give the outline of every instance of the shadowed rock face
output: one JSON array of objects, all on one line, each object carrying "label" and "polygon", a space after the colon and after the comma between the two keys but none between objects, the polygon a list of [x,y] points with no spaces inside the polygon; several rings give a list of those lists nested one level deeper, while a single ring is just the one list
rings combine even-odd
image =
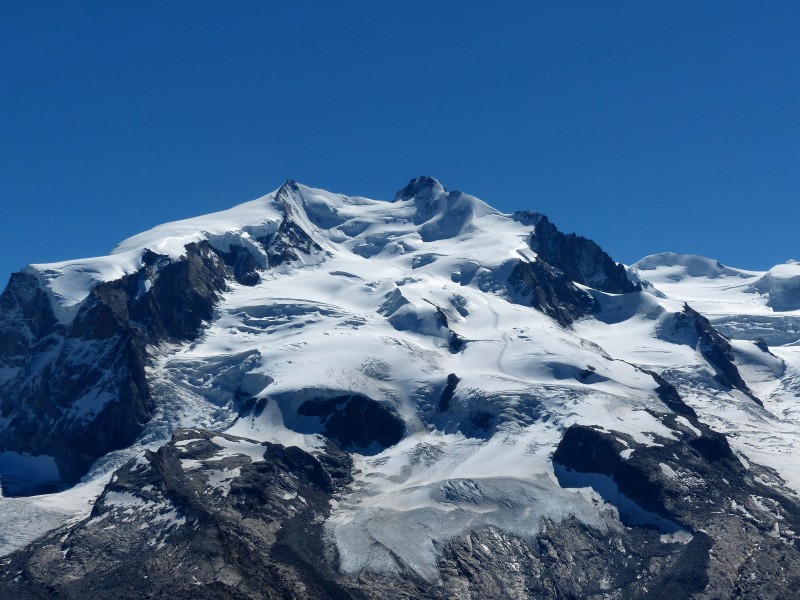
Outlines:
[{"label": "shadowed rock face", "polygon": [[49,346],[49,342],[43,342],[44,338],[57,329],[58,324],[47,296],[40,288],[38,281],[34,275],[24,272],[18,272],[11,275],[8,285],[0,297],[0,315],[2,315],[2,327],[0,335],[0,357],[7,366],[21,367],[24,363],[24,357],[35,351],[45,351]]},{"label": "shadowed rock face", "polygon": [[[732,452],[724,436],[695,421],[703,435],[698,435],[685,427],[682,440],[657,439],[658,446],[638,444],[625,435],[574,425],[567,429],[553,457],[556,474],[564,487],[591,487],[609,502],[617,506],[625,523],[626,512],[633,521],[629,530],[664,531],[663,524],[671,523],[692,536],[685,544],[665,543],[663,536],[651,551],[656,556],[669,557],[666,571],[645,569],[650,595],[646,595],[638,582],[630,582],[631,597],[681,598],[744,597],[748,590],[760,590],[767,597],[791,596],[800,576],[800,552],[794,542],[789,544],[769,536],[775,517],[792,529],[800,522],[800,504],[774,487],[763,484],[759,473],[746,470]],[[732,563],[742,564],[741,570],[753,571],[753,577],[741,578],[726,566]],[[759,547],[757,554],[742,561],[743,548]],[[772,518],[766,518],[763,508],[767,504],[773,507]],[[760,512],[756,518],[751,510]]]},{"label": "shadowed rock face", "polygon": [[375,454],[398,443],[405,433],[405,426],[402,419],[380,403],[361,395],[348,395],[330,398],[307,400],[298,409],[297,414],[319,418],[322,433],[343,449],[366,454]]},{"label": "shadowed rock face", "polygon": [[641,286],[630,281],[624,266],[615,262],[601,247],[591,240],[575,234],[563,234],[543,214],[536,222],[533,234],[530,239],[530,246],[541,260],[557,268],[570,280],[609,293],[627,293],[641,290]]},{"label": "shadowed rock face", "polygon": [[[224,264],[206,243],[188,245],[184,260],[174,261],[146,252],[143,266],[137,273],[95,287],[70,325],[58,324],[36,278],[18,273],[0,299],[5,309],[0,319],[0,337],[6,345],[0,359],[6,365],[20,365],[16,377],[0,388],[0,411],[10,422],[0,433],[0,449],[24,454],[52,456],[58,468],[60,479],[43,483],[34,478],[29,481],[3,479],[4,494],[29,494],[76,482],[99,456],[132,444],[151,415],[154,406],[145,376],[146,344],[194,339],[207,319],[226,284]],[[144,280],[152,285],[142,294]],[[22,338],[20,328],[28,328]]]},{"label": "shadowed rock face", "polygon": [[563,326],[567,326],[577,319],[597,310],[598,305],[592,296],[580,289],[561,272],[557,269],[541,261],[531,262],[519,261],[509,275],[508,284],[513,291],[527,299],[533,307],[556,320]]},{"label": "shadowed rock face", "polygon": [[230,266],[235,280],[240,284],[250,286],[257,284],[260,280],[260,276],[258,272],[258,265],[250,251],[242,246],[233,244],[227,252],[220,254],[226,264]]},{"label": "shadowed rock face", "polygon": [[660,400],[671,410],[677,414],[688,418],[691,423],[697,424],[697,416],[694,410],[684,402],[676,388],[662,377],[656,373],[647,369],[641,368],[641,371],[651,376],[657,385],[655,391]]},{"label": "shadowed rock face", "polygon": [[295,209],[292,200],[299,190],[296,182],[290,180],[283,184],[276,194],[276,199],[280,202],[284,216],[276,232],[269,236],[256,238],[266,251],[269,267],[274,267],[289,261],[297,260],[301,254],[310,254],[323,250],[297,223],[295,219]]},{"label": "shadowed rock face", "polygon": [[533,227],[529,240],[530,247],[537,253],[537,260],[533,263],[521,261],[514,267],[508,281],[511,290],[529,299],[532,306],[557,320],[563,326],[568,326],[578,318],[597,312],[600,307],[591,295],[577,287],[577,283],[605,292],[618,294],[641,291],[641,285],[630,280],[624,266],[617,263],[594,242],[581,236],[561,233],[544,215],[530,212],[519,212],[514,214],[514,220]]},{"label": "shadowed rock face", "polygon": [[[217,252],[210,248],[207,242],[187,244],[185,257],[179,260],[172,260],[147,251],[143,258],[144,265],[140,271],[118,280],[98,285],[91,293],[97,302],[89,306],[88,315],[80,315],[73,326],[85,331],[95,327],[95,335],[102,335],[98,328],[113,332],[114,328],[141,328],[149,342],[190,340],[196,338],[205,322],[211,318],[214,306],[227,286],[225,265]],[[143,281],[151,281],[151,287],[142,293]]]}]

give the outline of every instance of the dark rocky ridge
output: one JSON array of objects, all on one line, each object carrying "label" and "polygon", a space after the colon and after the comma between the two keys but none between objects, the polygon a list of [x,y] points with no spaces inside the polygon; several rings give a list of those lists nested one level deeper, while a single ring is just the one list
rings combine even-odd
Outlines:
[{"label": "dark rocky ridge", "polygon": [[624,266],[617,263],[594,242],[584,237],[560,232],[543,214],[529,212],[519,212],[514,214],[514,219],[524,224],[533,226],[529,242],[529,247],[537,253],[537,262],[520,261],[513,269],[508,282],[513,291],[530,300],[532,306],[557,320],[562,326],[567,326],[578,318],[600,311],[600,306],[592,296],[575,285],[576,283],[608,293],[621,294],[641,291],[641,285],[630,280]]},{"label": "dark rocky ridge", "polygon": [[[26,365],[15,378],[0,389],[0,412],[11,422],[0,434],[0,449],[35,455],[45,454],[55,457],[60,476],[52,485],[69,485],[77,481],[97,458],[111,451],[132,444],[151,415],[154,405],[145,375],[146,344],[193,339],[212,314],[213,307],[226,285],[225,265],[206,242],[187,245],[185,259],[176,261],[146,251],[141,270],[121,279],[96,285],[72,322],[66,325],[57,322],[46,299],[36,303],[49,327],[35,331],[29,348],[16,348],[0,357],[5,364],[22,363]],[[98,389],[109,398],[96,413],[85,418],[72,407],[77,399],[95,393]],[[11,286],[2,296],[5,306],[17,307],[24,300]],[[22,482],[19,489],[8,488],[4,480],[4,493],[27,493],[40,491],[35,488],[27,489]],[[41,366],[31,357],[44,355],[49,359]],[[13,327],[15,323],[3,318],[1,327]],[[142,294],[146,280],[153,284]],[[43,344],[50,350],[49,356],[40,348]],[[9,335],[7,330],[0,334],[4,339]]]},{"label": "dark rocky ridge", "polygon": [[677,340],[684,341],[680,334],[687,331],[691,334],[688,343],[696,347],[703,357],[717,371],[717,379],[722,385],[739,390],[760,406],[764,406],[761,400],[757,398],[744,380],[735,364],[735,357],[729,340],[715,329],[707,319],[687,304],[685,304],[683,312],[673,316],[671,336],[676,336]]},{"label": "dark rocky ridge", "polygon": [[658,386],[655,391],[660,400],[672,411],[678,415],[686,417],[695,427],[699,424],[696,412],[689,406],[683,400],[675,386],[653,371],[639,367],[639,370],[651,376]]},{"label": "dark rocky ridge", "polygon": [[[88,520],[57,533],[2,561],[4,575],[0,576],[0,596],[8,598],[135,598],[152,597],[197,598],[356,598],[365,596],[344,590],[331,563],[326,559],[320,522],[329,514],[331,495],[349,481],[349,457],[330,446],[321,461],[298,449],[258,443],[202,430],[178,430],[170,443],[139,461],[133,460],[121,468],[98,500]],[[252,457],[225,451],[226,443],[249,447]],[[213,486],[220,473],[231,477],[221,485]]]},{"label": "dark rocky ridge", "polygon": [[533,234],[530,239],[530,246],[537,254],[540,259],[559,268],[568,279],[604,292],[617,294],[641,291],[641,286],[631,281],[624,266],[616,262],[597,244],[591,240],[575,234],[564,234],[554,225],[543,214],[536,222]]},{"label": "dark rocky ridge", "polygon": [[442,308],[428,301],[431,304],[436,308],[436,318],[439,328],[447,330],[448,346],[450,352],[457,353],[464,349],[466,342],[459,334],[452,330],[447,316]]},{"label": "dark rocky ridge", "polygon": [[558,269],[539,260],[535,262],[518,261],[507,280],[511,290],[525,299],[536,309],[553,318],[563,326],[568,326],[578,318],[593,313],[599,309],[599,305],[592,296],[579,288]]}]

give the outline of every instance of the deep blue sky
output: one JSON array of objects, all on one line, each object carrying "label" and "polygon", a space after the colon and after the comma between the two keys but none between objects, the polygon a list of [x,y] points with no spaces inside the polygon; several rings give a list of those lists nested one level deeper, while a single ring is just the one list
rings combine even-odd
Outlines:
[{"label": "deep blue sky", "polygon": [[29,262],[45,262],[106,253],[121,239],[162,222],[218,210],[267,193],[288,178],[343,193],[389,198],[413,176],[429,173],[450,188],[472,193],[504,210],[531,209],[547,213],[560,228],[594,238],[618,260],[629,262],[658,251],[697,252],[743,268],[762,268],[800,256],[800,3],[693,2],[680,2],[306,2],[2,2],[0,10],[0,279]]}]

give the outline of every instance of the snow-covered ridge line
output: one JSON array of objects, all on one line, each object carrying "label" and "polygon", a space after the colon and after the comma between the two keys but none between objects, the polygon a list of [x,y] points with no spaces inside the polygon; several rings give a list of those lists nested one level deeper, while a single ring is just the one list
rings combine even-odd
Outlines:
[{"label": "snow-covered ridge line", "polygon": [[123,241],[109,255],[44,264],[30,264],[24,271],[36,276],[42,285],[42,289],[48,292],[54,312],[61,323],[71,323],[78,311],[81,304],[96,285],[118,279],[136,272],[143,267],[143,256],[146,250],[175,259],[185,256],[185,245],[206,239],[215,249],[223,252],[228,251],[232,243],[252,248],[257,256],[257,246],[250,241],[250,237],[274,232],[282,215],[275,207],[274,200],[275,192],[261,198],[240,205],[228,210],[161,225]]},{"label": "snow-covered ridge line", "polygon": [[266,268],[268,260],[263,248],[256,240],[274,234],[283,220],[289,218],[316,242],[330,252],[339,243],[355,238],[363,240],[353,252],[367,254],[375,243],[369,233],[377,227],[391,231],[392,237],[402,237],[404,233],[424,242],[459,235],[478,217],[501,214],[478,199],[458,192],[447,193],[437,181],[431,179],[425,184],[429,188],[419,196],[399,197],[392,202],[340,195],[298,184],[290,180],[270,194],[223,211],[160,225],[121,242],[110,255],[42,264],[31,264],[24,270],[37,278],[49,295],[56,318],[63,324],[71,322],[91,289],[100,283],[112,281],[136,272],[142,267],[145,250],[177,260],[184,256],[186,244],[206,240],[217,252],[228,252],[233,245],[241,246],[249,251],[260,268]]},{"label": "snow-covered ridge line", "polygon": [[690,303],[713,321],[717,316],[738,314],[769,315],[776,313],[792,313],[800,311],[800,264],[793,260],[774,266],[767,271],[744,270],[723,265],[717,260],[690,254],[661,253],[640,259],[630,267],[637,276],[654,285],[661,293],[665,292]]}]

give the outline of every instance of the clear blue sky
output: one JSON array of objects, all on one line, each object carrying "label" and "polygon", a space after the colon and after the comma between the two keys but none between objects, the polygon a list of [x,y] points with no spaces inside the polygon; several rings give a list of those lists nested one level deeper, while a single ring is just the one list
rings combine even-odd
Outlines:
[{"label": "clear blue sky", "polygon": [[657,251],[695,252],[744,268],[762,268],[800,256],[800,3],[794,2],[478,2],[20,2],[0,2],[0,280],[23,265],[106,253],[121,239],[159,223],[222,209],[271,191],[288,178],[339,192],[388,199],[413,176],[429,173],[450,188],[475,194],[503,210],[532,209],[547,213],[562,229],[588,235],[625,263]]}]

